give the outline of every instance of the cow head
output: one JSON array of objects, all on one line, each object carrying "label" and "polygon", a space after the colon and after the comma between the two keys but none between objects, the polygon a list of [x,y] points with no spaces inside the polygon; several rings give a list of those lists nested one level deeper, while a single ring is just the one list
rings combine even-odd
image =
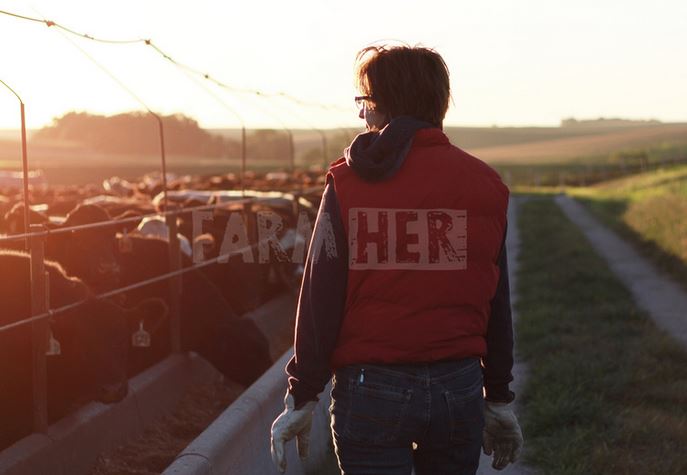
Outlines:
[{"label": "cow head", "polygon": [[168,308],[162,299],[151,298],[143,301],[134,307],[126,308],[106,299],[99,300],[91,299],[72,313],[78,315],[67,328],[63,325],[61,331],[72,332],[68,337],[74,347],[71,351],[76,355],[78,372],[75,376],[74,384],[79,387],[79,382],[89,385],[85,393],[89,393],[97,400],[104,403],[113,403],[122,400],[128,393],[127,361],[131,346],[133,333],[141,324],[153,336],[168,316]]},{"label": "cow head", "polygon": [[[57,234],[51,237],[51,257],[61,262],[70,274],[79,277],[95,291],[102,291],[116,287],[119,282],[120,274],[120,269],[115,256],[115,227],[110,227],[80,230],[65,234]],[[69,213],[63,225],[67,227],[106,221],[110,220],[110,216],[106,210],[96,205],[79,205]]]},{"label": "cow head", "polygon": [[[25,229],[24,226],[24,210],[25,208],[23,203],[16,203],[4,216],[4,227],[7,234],[19,234],[23,233]],[[44,224],[49,221],[48,217],[42,213],[33,210],[29,207],[29,224]]]}]

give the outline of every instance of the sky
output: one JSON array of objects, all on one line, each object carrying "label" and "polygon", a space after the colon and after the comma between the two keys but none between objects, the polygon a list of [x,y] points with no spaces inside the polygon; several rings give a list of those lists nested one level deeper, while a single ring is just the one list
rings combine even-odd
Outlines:
[{"label": "sky", "polygon": [[[451,73],[452,101],[444,125],[516,126],[525,125],[557,126],[562,118],[617,117],[687,122],[687,3],[683,0],[579,0],[575,2],[556,0],[446,0],[376,2],[315,0],[235,1],[120,0],[107,2],[88,0],[0,0],[0,10],[49,19],[80,32],[111,39],[148,38],[177,60],[239,88],[286,93],[311,102],[336,105],[339,109],[299,106],[290,101],[227,91],[201,79],[193,79],[143,44],[110,45],[72,37],[47,26],[0,15],[0,78],[16,90],[26,105],[27,127],[40,128],[70,109],[108,115],[147,107],[162,114],[181,113],[194,117],[203,127],[289,127],[298,128],[360,126],[352,98],[357,94],[352,75],[356,51],[369,44],[392,40],[435,48],[444,58]],[[0,129],[20,127],[18,100],[0,85]],[[93,63],[84,52],[110,71],[119,83]],[[134,98],[119,85],[124,83],[140,100]]]}]

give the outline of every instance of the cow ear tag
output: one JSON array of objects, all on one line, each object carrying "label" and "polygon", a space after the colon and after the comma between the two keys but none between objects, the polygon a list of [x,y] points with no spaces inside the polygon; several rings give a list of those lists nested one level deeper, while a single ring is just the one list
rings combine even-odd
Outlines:
[{"label": "cow ear tag", "polygon": [[268,283],[270,284],[274,284],[278,282],[278,276],[276,271],[273,266],[269,266],[268,277]]},{"label": "cow ear tag", "polygon": [[131,253],[133,250],[133,243],[127,232],[126,228],[122,234],[118,242],[119,251],[123,254]]},{"label": "cow ear tag", "polygon": [[46,356],[56,356],[61,354],[61,346],[58,340],[54,338],[53,332],[51,328],[49,331],[48,347],[46,352]]},{"label": "cow ear tag", "polygon": [[142,319],[139,323],[139,327],[137,331],[132,335],[132,346],[137,347],[150,347],[151,338],[149,333],[144,329]]}]

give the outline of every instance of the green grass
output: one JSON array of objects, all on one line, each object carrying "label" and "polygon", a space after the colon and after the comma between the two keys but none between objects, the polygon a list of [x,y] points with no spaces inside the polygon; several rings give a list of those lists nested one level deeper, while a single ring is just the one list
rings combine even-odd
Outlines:
[{"label": "green grass", "polygon": [[533,197],[522,206],[519,221],[522,239],[517,327],[519,354],[529,365],[530,375],[520,398],[524,406],[523,427],[527,449],[525,462],[546,474],[566,475],[579,474],[687,474],[687,458],[683,452],[687,438],[687,353],[670,338],[658,330],[649,319],[636,308],[629,293],[594,252],[580,231],[567,220],[549,197]]},{"label": "green grass", "polygon": [[638,250],[649,258],[661,269],[672,276],[687,289],[687,166],[682,166],[677,168],[653,171],[622,179],[602,183],[592,187],[570,190],[571,195],[575,196],[606,224],[634,244]]}]

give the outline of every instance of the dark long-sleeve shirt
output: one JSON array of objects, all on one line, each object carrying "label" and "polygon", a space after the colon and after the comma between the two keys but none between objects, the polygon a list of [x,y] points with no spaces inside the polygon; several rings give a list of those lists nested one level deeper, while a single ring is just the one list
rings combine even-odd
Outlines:
[{"label": "dark long-sleeve shirt", "polygon": [[[325,188],[313,232],[298,303],[294,355],[287,365],[289,389],[298,409],[309,400],[315,400],[331,377],[330,358],[335,348],[345,309],[348,269],[348,248],[347,237],[334,187],[329,181]],[[509,402],[515,397],[508,387],[508,383],[512,381],[513,351],[513,337],[506,250],[505,232],[498,261],[500,276],[495,295],[491,301],[491,312],[486,336],[487,354],[483,361],[483,374],[487,400]],[[334,254],[317,248],[324,242],[323,234],[333,231],[336,246]]]}]

